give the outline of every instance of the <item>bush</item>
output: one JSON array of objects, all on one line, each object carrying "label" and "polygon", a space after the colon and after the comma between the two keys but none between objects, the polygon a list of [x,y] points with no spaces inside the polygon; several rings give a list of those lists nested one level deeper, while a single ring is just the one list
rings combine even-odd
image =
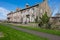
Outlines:
[{"label": "bush", "polygon": [[49,23],[47,23],[46,26],[47,29],[51,29],[51,24]]},{"label": "bush", "polygon": [[39,27],[40,25],[40,27],[43,26],[47,29],[51,29],[51,25],[49,21],[50,19],[47,14],[47,12],[45,12],[45,14],[41,16],[43,17],[40,17]]},{"label": "bush", "polygon": [[37,25],[40,27],[42,27],[43,23],[41,22]]}]

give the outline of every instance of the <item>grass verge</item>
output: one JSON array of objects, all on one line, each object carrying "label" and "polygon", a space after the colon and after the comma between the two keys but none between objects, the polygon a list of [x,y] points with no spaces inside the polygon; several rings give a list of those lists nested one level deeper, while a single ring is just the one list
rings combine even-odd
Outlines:
[{"label": "grass verge", "polygon": [[18,27],[27,29],[32,30],[39,31],[37,32],[42,32],[55,35],[60,36],[60,30],[55,30],[45,29],[39,28],[35,28],[28,26],[30,27],[22,26],[16,26]]},{"label": "grass verge", "polygon": [[5,25],[1,24],[0,25],[0,31],[4,33],[5,36],[2,38],[0,38],[0,40],[47,40],[47,38],[44,38],[37,36],[27,33],[13,29]]},{"label": "grass verge", "polygon": [[[30,30],[34,30],[40,32],[42,32],[55,35],[60,36],[60,30],[54,30],[48,29],[44,29],[36,27],[26,26],[21,26],[13,25],[19,27],[20,28],[24,28]],[[10,24],[8,25],[12,25],[14,24]]]}]

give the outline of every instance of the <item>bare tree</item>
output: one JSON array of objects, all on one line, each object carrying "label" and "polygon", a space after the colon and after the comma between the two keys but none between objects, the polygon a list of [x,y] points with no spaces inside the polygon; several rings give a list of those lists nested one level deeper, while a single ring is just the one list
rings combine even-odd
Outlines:
[{"label": "bare tree", "polygon": [[60,13],[60,2],[58,5],[58,13]]},{"label": "bare tree", "polygon": [[51,14],[52,16],[56,8],[56,2],[55,4],[54,0],[52,0],[52,1],[51,5],[52,3],[51,10],[52,14]]}]

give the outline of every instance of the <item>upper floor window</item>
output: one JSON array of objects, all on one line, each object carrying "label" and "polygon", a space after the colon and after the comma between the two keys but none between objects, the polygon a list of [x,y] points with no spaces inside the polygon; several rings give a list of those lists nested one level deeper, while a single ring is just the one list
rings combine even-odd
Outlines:
[{"label": "upper floor window", "polygon": [[40,13],[43,13],[43,9],[40,9]]},{"label": "upper floor window", "polygon": [[29,9],[26,10],[29,11]]},{"label": "upper floor window", "polygon": [[33,10],[35,9],[33,8],[32,8]]}]

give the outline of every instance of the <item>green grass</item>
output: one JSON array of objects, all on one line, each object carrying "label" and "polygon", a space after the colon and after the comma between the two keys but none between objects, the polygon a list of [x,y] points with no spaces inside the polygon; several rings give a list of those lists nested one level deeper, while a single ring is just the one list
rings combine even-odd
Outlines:
[{"label": "green grass", "polygon": [[36,28],[35,26],[35,28],[28,26],[30,27],[22,26],[18,26],[18,27],[27,29],[32,30],[33,30],[46,33],[55,35],[60,36],[60,30],[52,30],[48,29]]},{"label": "green grass", "polygon": [[30,29],[28,30],[33,30],[41,32],[47,33],[60,36],[60,30],[52,30],[48,29],[36,28],[35,26],[35,28],[28,26],[30,27],[23,26],[19,26],[17,27],[23,28]]},{"label": "green grass", "polygon": [[4,33],[4,37],[0,38],[0,40],[47,40],[47,38],[44,38],[37,36],[27,33],[13,29],[5,25],[1,24],[0,25],[0,31]]},{"label": "green grass", "polygon": [[[51,34],[55,35],[60,36],[60,30],[54,30],[48,29],[44,29],[36,27],[26,26],[17,26],[18,27],[27,29],[32,30],[34,30],[40,32]],[[10,24],[8,25],[12,25],[14,24]],[[13,25],[15,26],[17,25]]]}]

